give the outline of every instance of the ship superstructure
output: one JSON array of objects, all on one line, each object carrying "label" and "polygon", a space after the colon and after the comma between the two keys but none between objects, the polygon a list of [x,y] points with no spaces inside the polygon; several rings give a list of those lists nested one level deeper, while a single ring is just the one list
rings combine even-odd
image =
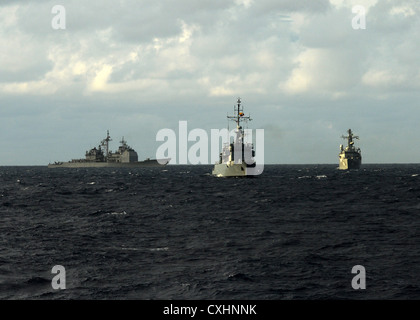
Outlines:
[{"label": "ship superstructure", "polygon": [[339,169],[344,170],[359,169],[361,165],[362,157],[360,148],[355,148],[353,139],[359,139],[359,137],[354,135],[350,128],[348,130],[348,135],[346,136],[343,135],[342,138],[347,140],[347,145],[344,149],[343,145],[340,145],[339,162]]},{"label": "ship superstructure", "polygon": [[102,140],[99,146],[86,151],[84,159],[73,159],[67,162],[57,162],[48,165],[49,168],[64,167],[72,167],[76,168],[89,167],[133,167],[166,165],[171,159],[161,159],[157,160],[148,158],[143,161],[138,161],[138,153],[126,143],[123,136],[118,149],[114,152],[110,151],[109,142],[112,141],[108,131],[105,139]]},{"label": "ship superstructure", "polygon": [[230,141],[222,146],[222,151],[219,156],[219,160],[215,165],[212,174],[219,177],[241,176],[245,176],[249,175],[249,169],[257,167],[254,159],[255,153],[252,142],[246,142],[245,137],[244,130],[241,124],[243,122],[247,122],[252,120],[249,116],[245,116],[240,98],[238,98],[234,110],[234,116],[227,116],[228,120],[234,121],[236,125],[235,135],[232,142]]}]

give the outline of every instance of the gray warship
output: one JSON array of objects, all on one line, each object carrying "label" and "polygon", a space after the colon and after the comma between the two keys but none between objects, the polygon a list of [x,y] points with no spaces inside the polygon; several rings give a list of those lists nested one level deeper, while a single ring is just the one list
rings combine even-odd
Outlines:
[{"label": "gray warship", "polygon": [[109,142],[112,140],[107,130],[107,137],[103,139],[98,148],[95,147],[86,152],[84,159],[73,159],[67,162],[57,162],[48,164],[48,168],[86,168],[95,167],[93,168],[102,167],[141,167],[162,166],[168,164],[171,158],[159,159],[152,159],[148,158],[143,161],[138,161],[138,155],[136,151],[128,145],[124,138],[120,141],[120,145],[117,151],[113,152],[109,150]]},{"label": "gray warship", "polygon": [[339,162],[339,169],[344,170],[360,169],[362,159],[361,152],[360,148],[355,148],[353,139],[359,139],[359,137],[353,135],[351,129],[348,129],[348,136],[342,136],[343,139],[347,139],[348,145],[344,149],[343,145],[340,145]]},{"label": "gray warship", "polygon": [[[231,116],[227,116],[228,119],[236,122],[235,136],[232,142],[225,143],[222,148],[222,151],[219,155],[219,159],[212,171],[212,175],[219,177],[237,177],[250,176],[249,171],[250,168],[255,169],[256,165],[254,160],[255,152],[252,143],[244,142],[244,131],[241,125],[241,122],[246,121],[251,121],[250,116],[245,116],[243,110],[240,98],[238,98],[237,103],[234,108],[235,115]],[[235,157],[235,150],[242,150],[242,155],[240,155]]]}]

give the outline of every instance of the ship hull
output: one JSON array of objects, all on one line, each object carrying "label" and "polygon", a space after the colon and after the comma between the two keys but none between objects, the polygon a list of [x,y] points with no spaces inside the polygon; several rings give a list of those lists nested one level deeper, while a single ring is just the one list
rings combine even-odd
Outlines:
[{"label": "ship hull", "polygon": [[342,170],[356,170],[360,169],[361,165],[361,159],[359,158],[355,158],[351,159],[347,158],[340,158],[339,165],[339,169]]},{"label": "ship hull", "polygon": [[157,167],[167,165],[170,159],[161,159],[157,160],[155,159],[146,160],[135,162],[126,162],[128,163],[115,162],[66,162],[55,164],[49,164],[47,168],[104,168],[108,167],[115,168],[125,168],[148,167]]},{"label": "ship hull", "polygon": [[239,164],[231,164],[222,163],[218,164],[215,164],[214,169],[213,167],[212,175],[219,177],[243,177],[247,176],[247,166],[245,163]]}]

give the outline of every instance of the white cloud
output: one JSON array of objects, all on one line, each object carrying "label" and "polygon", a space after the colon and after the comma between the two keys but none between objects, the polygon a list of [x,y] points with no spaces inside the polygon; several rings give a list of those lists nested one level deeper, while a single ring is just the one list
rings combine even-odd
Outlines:
[{"label": "white cloud", "polygon": [[415,15],[416,13],[413,8],[412,8],[408,6],[397,6],[391,8],[390,13],[392,15],[397,15],[401,14],[406,17]]},{"label": "white cloud", "polygon": [[297,66],[292,72],[290,78],[286,82],[283,87],[286,92],[291,93],[298,93],[306,91],[313,87],[317,71],[317,66],[322,55],[322,50],[316,49],[310,49],[302,53],[296,58],[295,63]]},{"label": "white cloud", "polygon": [[280,89],[289,94],[305,94],[327,96],[335,99],[344,96],[346,91],[349,95],[348,89],[354,87],[357,83],[359,79],[358,75],[360,67],[354,61],[358,58],[353,56],[344,50],[332,48],[310,48],[299,54],[294,61],[294,68],[291,72],[287,80],[279,84]]},{"label": "white cloud", "polygon": [[[345,95],[347,86],[355,87],[357,83],[371,87],[393,82],[403,83],[402,76],[391,78],[372,70],[384,70],[380,65],[382,59],[388,59],[386,52],[392,49],[392,43],[382,43],[382,47],[374,47],[378,40],[371,37],[363,40],[364,35],[351,29],[351,5],[361,4],[371,9],[377,5],[377,1],[350,1],[330,0],[331,9],[318,15],[324,4],[300,6],[289,1],[279,3],[267,0],[258,3],[246,0],[237,0],[227,5],[206,3],[202,5],[213,9],[212,29],[188,15],[165,20],[167,11],[151,2],[142,7],[142,12],[165,14],[157,19],[148,19],[140,24],[142,31],[149,30],[152,26],[173,25],[172,30],[162,36],[149,37],[149,42],[142,38],[139,42],[121,42],[126,36],[120,33],[135,28],[131,24],[136,14],[130,12],[127,18],[111,24],[111,19],[129,7],[134,11],[138,6],[129,1],[124,5],[116,6],[114,11],[95,17],[98,23],[95,27],[91,17],[85,14],[99,7],[86,5],[81,14],[81,22],[86,21],[86,27],[93,28],[94,32],[83,34],[73,31],[69,18],[68,30],[61,34],[52,32],[40,41],[33,39],[26,28],[20,29],[17,23],[31,10],[19,10],[18,6],[6,7],[2,14],[5,19],[1,40],[3,46],[10,48],[8,52],[2,52],[5,71],[17,74],[29,69],[44,59],[45,68],[43,74],[37,74],[37,79],[26,79],[22,81],[3,82],[0,86],[4,93],[17,93],[46,94],[64,90],[82,89],[82,93],[87,94],[98,91],[114,93],[147,90],[157,85],[154,92],[171,88],[179,90],[179,84],[184,84],[196,91],[205,92],[213,96],[227,95],[246,90],[256,93],[276,92],[318,94],[329,94],[333,99]],[[397,6],[390,4],[386,7],[390,15],[413,16],[414,10],[407,2]],[[401,63],[395,63],[388,66],[387,74],[401,74]],[[71,1],[67,10],[71,16],[76,14],[74,5]],[[258,15],[252,15],[251,10],[241,10],[254,6],[258,9]],[[12,25],[16,26],[14,33],[9,35],[4,31]],[[193,6],[193,11],[203,15],[203,8]],[[40,53],[36,60],[28,58],[35,52]],[[400,55],[409,60],[410,56],[402,50]],[[397,41],[406,41],[403,34]],[[297,39],[290,43],[290,37]],[[192,5],[187,1],[184,5]]]},{"label": "white cloud", "polygon": [[17,82],[8,83],[4,84],[0,84],[0,91],[4,92],[4,93],[16,95],[17,94],[43,95],[48,95],[53,94],[56,90],[56,86],[51,86],[48,82],[44,80],[39,81]]},{"label": "white cloud", "polygon": [[254,0],[235,0],[235,4],[239,5],[243,5],[246,8],[248,8],[253,4]]},{"label": "white cloud", "polygon": [[373,69],[368,71],[363,75],[362,79],[362,83],[370,87],[386,90],[387,93],[391,93],[394,91],[420,89],[420,70],[418,67],[417,70],[411,70],[415,72],[401,72],[397,73],[393,70],[377,70]]},{"label": "white cloud", "polygon": [[12,28],[16,27],[17,19],[17,11],[19,7],[18,5],[14,5],[6,7],[5,7],[0,10],[0,20],[2,25],[2,29]]},{"label": "white cloud", "polygon": [[104,64],[99,67],[95,77],[94,78],[90,86],[90,90],[93,91],[106,91],[106,86],[109,78],[112,72],[112,66],[107,64]]},{"label": "white cloud", "polygon": [[[0,50],[0,99],[3,104],[0,113],[28,112],[31,108],[48,111],[54,119],[101,118],[101,122],[113,122],[110,115],[102,111],[105,104],[113,117],[129,117],[140,109],[150,110],[150,119],[159,119],[162,125],[181,118],[196,117],[192,111],[203,104],[212,112],[197,117],[205,117],[205,121],[219,123],[220,115],[216,115],[213,108],[224,115],[236,96],[242,96],[250,105],[265,110],[255,118],[265,124],[278,119],[285,139],[292,145],[298,142],[301,133],[295,133],[297,122],[313,121],[312,131],[339,128],[349,119],[362,122],[362,116],[374,108],[371,101],[381,99],[380,106],[388,104],[391,110],[396,104],[391,101],[407,93],[406,105],[417,105],[420,84],[420,39],[419,2],[410,0],[396,1],[322,0],[318,1],[270,0],[209,0],[117,1],[85,2],[70,0],[65,3],[67,15],[67,30],[61,31],[53,30],[50,25],[52,1],[1,2],[0,7],[0,46],[7,49]],[[353,30],[351,23],[354,14],[351,9],[355,5],[364,5],[368,10],[366,30]],[[309,105],[315,112],[301,111]],[[341,113],[331,112],[338,104]],[[290,126],[287,130],[282,127],[289,120]],[[33,107],[33,100],[38,100],[38,108]]]},{"label": "white cloud", "polygon": [[81,61],[77,61],[72,67],[72,71],[73,75],[77,76],[80,75],[86,74],[87,69],[87,65],[83,62]]},{"label": "white cloud", "polygon": [[338,9],[345,8],[352,8],[359,5],[363,6],[366,10],[367,13],[371,7],[375,6],[378,1],[379,0],[329,0],[331,4],[332,5],[336,8]]}]

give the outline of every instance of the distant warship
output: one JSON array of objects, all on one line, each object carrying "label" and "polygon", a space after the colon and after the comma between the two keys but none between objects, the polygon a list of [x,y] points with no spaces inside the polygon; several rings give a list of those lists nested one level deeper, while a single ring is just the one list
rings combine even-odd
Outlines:
[{"label": "distant warship", "polygon": [[340,145],[339,162],[339,169],[343,170],[358,169],[360,168],[362,159],[361,152],[360,148],[355,148],[353,139],[359,139],[359,137],[353,135],[353,134],[350,128],[347,136],[342,136],[343,139],[347,139],[348,143],[347,147],[343,149],[343,145]]},{"label": "distant warship", "polygon": [[[244,121],[251,121],[250,116],[245,116],[243,112],[243,108],[241,105],[241,99],[238,97],[236,106],[234,108],[235,116],[227,116],[228,119],[236,122],[236,127],[234,141],[226,143],[222,146],[222,151],[219,156],[219,160],[215,165],[212,172],[212,175],[220,177],[225,177],[246,176],[250,174],[247,171],[251,168],[255,168],[256,164],[254,160],[255,152],[252,143],[248,143],[244,142],[244,130],[240,124]],[[242,155],[236,156],[235,158],[235,151],[242,150]]]},{"label": "distant warship", "polygon": [[138,153],[128,145],[124,138],[120,141],[121,144],[116,152],[109,151],[109,142],[113,140],[109,135],[109,131],[107,131],[107,136],[96,149],[95,147],[86,152],[85,159],[76,159],[66,162],[57,162],[48,164],[48,168],[57,168],[61,167],[68,168],[104,167],[133,167],[156,166],[166,165],[170,160],[169,158],[156,160],[157,159],[147,159],[143,161],[138,161]]}]

